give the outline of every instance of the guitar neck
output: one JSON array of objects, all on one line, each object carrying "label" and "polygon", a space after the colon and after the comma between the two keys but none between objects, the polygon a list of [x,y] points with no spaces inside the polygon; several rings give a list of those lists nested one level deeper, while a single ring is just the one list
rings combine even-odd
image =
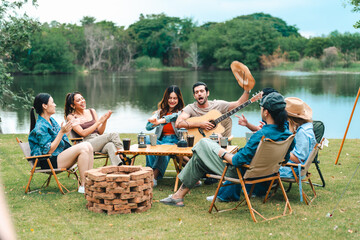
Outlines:
[{"label": "guitar neck", "polygon": [[243,108],[247,106],[253,102],[250,100],[247,101],[241,105],[222,115],[213,121],[217,124],[222,121],[234,114]]}]

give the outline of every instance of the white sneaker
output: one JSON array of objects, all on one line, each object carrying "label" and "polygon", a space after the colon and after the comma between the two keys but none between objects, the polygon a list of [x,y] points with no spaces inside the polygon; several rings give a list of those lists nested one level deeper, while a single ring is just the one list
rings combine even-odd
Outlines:
[{"label": "white sneaker", "polygon": [[212,202],[214,197],[214,195],[206,197],[206,200]]},{"label": "white sneaker", "polygon": [[155,179],[153,179],[153,187],[156,187],[157,185],[157,180]]},{"label": "white sneaker", "polygon": [[82,194],[86,193],[85,192],[85,190],[84,186],[79,186],[78,192]]},{"label": "white sneaker", "polygon": [[[206,197],[206,200],[212,202],[214,197],[214,195]],[[223,202],[221,199],[217,197],[216,202]]]}]

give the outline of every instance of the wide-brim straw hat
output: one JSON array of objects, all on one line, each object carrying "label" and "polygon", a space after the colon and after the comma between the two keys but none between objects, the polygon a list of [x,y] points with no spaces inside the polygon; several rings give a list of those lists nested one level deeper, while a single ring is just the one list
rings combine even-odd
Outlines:
[{"label": "wide-brim straw hat", "polygon": [[255,80],[252,75],[250,71],[247,66],[238,61],[233,61],[230,66],[233,73],[238,83],[244,90],[249,91],[253,88],[255,84]]},{"label": "wide-brim straw hat", "polygon": [[298,98],[294,97],[289,97],[285,99],[286,104],[286,108],[285,108],[288,114],[288,116],[299,118],[307,120],[311,120],[312,118],[312,109],[302,100]]}]

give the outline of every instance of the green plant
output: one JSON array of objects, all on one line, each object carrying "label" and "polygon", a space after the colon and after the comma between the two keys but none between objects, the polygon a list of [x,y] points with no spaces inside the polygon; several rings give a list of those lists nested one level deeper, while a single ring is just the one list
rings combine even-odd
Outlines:
[{"label": "green plant", "polygon": [[295,51],[290,51],[288,54],[288,60],[292,62],[299,61],[300,57],[300,56],[299,52]]},{"label": "green plant", "polygon": [[140,70],[141,69],[158,68],[158,69],[163,68],[163,66],[159,58],[151,58],[147,56],[141,56],[143,57],[136,58],[135,61],[135,65],[136,69]]},{"label": "green plant", "polygon": [[317,71],[321,68],[321,64],[320,60],[319,60],[315,58],[304,58],[300,61],[299,70],[302,71],[312,71],[316,72]]}]

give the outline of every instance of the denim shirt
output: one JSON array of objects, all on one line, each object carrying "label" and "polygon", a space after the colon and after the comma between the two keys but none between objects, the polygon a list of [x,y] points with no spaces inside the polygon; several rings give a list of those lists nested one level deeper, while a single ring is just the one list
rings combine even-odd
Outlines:
[{"label": "denim shirt", "polygon": [[[168,115],[163,116],[164,120],[165,118],[165,122],[166,123],[155,126],[154,125],[153,123],[147,122],[146,126],[146,130],[149,131],[154,130],[152,129],[156,128],[155,133],[156,134],[158,139],[160,139],[162,134],[163,127],[167,124],[171,122],[171,124],[174,130],[175,134],[179,139],[180,135],[177,128],[175,127],[175,123],[177,119],[181,112],[180,110],[179,112]],[[160,113],[160,111],[156,111],[156,113],[151,117],[159,119]]]},{"label": "denim shirt", "polygon": [[[49,150],[50,150],[51,144],[57,136],[61,128],[57,122],[51,117],[50,118],[51,124],[45,119],[39,115],[38,119],[35,125],[35,127],[30,133],[28,139],[31,151],[31,156],[34,156],[48,154]],[[63,151],[71,146],[68,139],[66,135],[64,134],[58,146],[52,154],[52,156],[57,156]]]},{"label": "denim shirt", "polygon": [[[266,138],[272,139],[274,141],[282,141],[287,139],[292,133],[287,129],[283,131],[279,130],[276,125],[270,124],[265,125],[259,130],[253,134],[245,146],[238,151],[232,158],[232,162],[234,166],[240,166],[244,164],[250,164],[252,159],[256,152],[258,146],[263,135]],[[285,157],[286,162],[289,160],[291,151],[294,147],[296,141],[293,141]]]}]

